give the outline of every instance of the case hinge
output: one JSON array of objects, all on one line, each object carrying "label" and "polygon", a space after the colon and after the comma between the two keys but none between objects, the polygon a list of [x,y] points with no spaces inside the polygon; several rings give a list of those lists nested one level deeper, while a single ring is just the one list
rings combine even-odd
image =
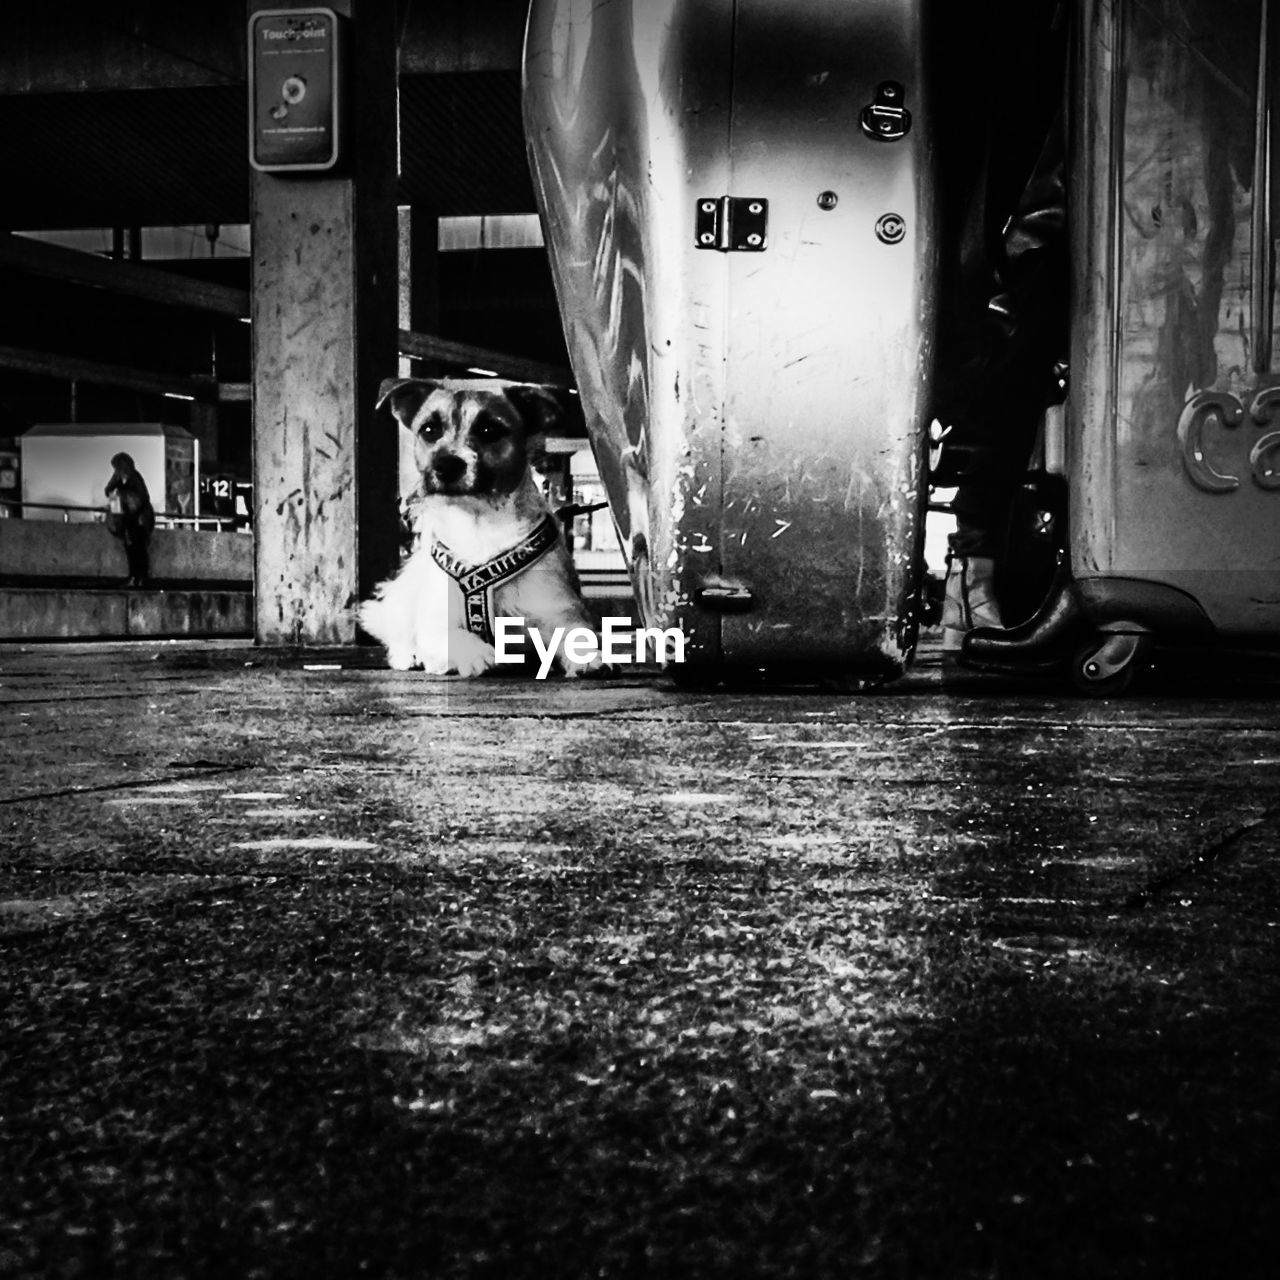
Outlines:
[{"label": "case hinge", "polygon": [[863,109],[860,122],[862,130],[871,138],[880,141],[897,141],[904,137],[911,129],[911,114],[905,107],[905,90],[901,83],[891,80],[883,82],[877,86],[872,104]]},{"label": "case hinge", "polygon": [[722,196],[698,198],[695,225],[695,243],[698,248],[730,252],[759,252],[765,250],[767,242],[768,201],[762,198]]}]

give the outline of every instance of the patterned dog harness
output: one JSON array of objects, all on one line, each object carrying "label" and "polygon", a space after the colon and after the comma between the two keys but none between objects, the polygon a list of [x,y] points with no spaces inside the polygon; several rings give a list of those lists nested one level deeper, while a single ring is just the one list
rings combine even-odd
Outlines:
[{"label": "patterned dog harness", "polygon": [[463,617],[467,631],[493,644],[494,595],[498,587],[544,557],[558,543],[559,529],[553,517],[547,514],[522,543],[479,565],[467,564],[440,541],[432,541],[431,554],[436,564],[457,583],[463,598]]}]

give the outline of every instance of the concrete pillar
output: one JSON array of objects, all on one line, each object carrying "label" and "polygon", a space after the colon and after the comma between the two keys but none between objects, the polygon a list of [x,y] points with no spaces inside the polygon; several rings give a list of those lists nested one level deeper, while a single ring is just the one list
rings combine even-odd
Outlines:
[{"label": "concrete pillar", "polygon": [[[385,0],[329,0],[329,7],[347,18],[345,155],[335,171],[276,175],[252,172],[255,543],[256,636],[260,644],[349,644],[356,636],[351,607],[396,565],[397,434],[373,412],[378,383],[396,371],[397,276],[396,181],[396,7]],[[265,0],[246,11],[309,5]]]}]

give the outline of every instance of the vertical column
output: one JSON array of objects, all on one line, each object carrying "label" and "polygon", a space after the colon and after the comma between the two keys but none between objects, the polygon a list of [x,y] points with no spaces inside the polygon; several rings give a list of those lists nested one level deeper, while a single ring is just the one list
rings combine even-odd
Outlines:
[{"label": "vertical column", "polygon": [[[412,328],[412,230],[413,212],[411,206],[399,206],[397,210],[398,260],[398,328],[407,330]],[[399,375],[406,378],[412,374],[412,363],[408,357],[401,355],[399,362]]]},{"label": "vertical column", "polygon": [[[399,326],[404,329],[427,334],[439,334],[438,218],[425,209],[402,205],[398,211],[399,247]],[[419,483],[412,437],[403,430],[400,434],[400,494],[409,495]],[[422,362],[401,358],[399,373],[404,377],[432,372]]]},{"label": "vertical column", "polygon": [[189,410],[188,428],[199,443],[200,448],[201,470],[206,475],[217,466],[220,456],[218,404],[195,401],[188,406]]},{"label": "vertical column", "polygon": [[[253,329],[256,637],[263,644],[347,644],[356,637],[352,606],[395,567],[396,551],[397,437],[373,412],[379,380],[396,371],[397,270],[396,189],[396,6],[381,0],[329,0],[329,7],[346,18],[344,155],[336,170],[293,174],[252,173]],[[246,13],[307,4],[249,2]]]},{"label": "vertical column", "polygon": [[411,323],[408,327],[418,332],[440,335],[439,232],[439,218],[428,209],[419,207],[413,210],[409,233],[409,246],[411,263],[410,314]]},{"label": "vertical column", "polygon": [[[399,324],[401,328],[429,335],[440,335],[439,218],[421,207],[401,206],[398,210],[399,287]],[[413,363],[406,358],[402,361],[401,374],[408,377]]]}]

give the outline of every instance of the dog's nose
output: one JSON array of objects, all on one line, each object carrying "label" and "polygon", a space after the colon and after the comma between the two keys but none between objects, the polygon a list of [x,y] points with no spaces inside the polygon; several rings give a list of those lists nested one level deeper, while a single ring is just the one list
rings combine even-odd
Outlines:
[{"label": "dog's nose", "polygon": [[432,463],[432,469],[439,480],[444,483],[452,483],[461,479],[466,471],[466,461],[456,456],[447,454],[435,458]]}]

